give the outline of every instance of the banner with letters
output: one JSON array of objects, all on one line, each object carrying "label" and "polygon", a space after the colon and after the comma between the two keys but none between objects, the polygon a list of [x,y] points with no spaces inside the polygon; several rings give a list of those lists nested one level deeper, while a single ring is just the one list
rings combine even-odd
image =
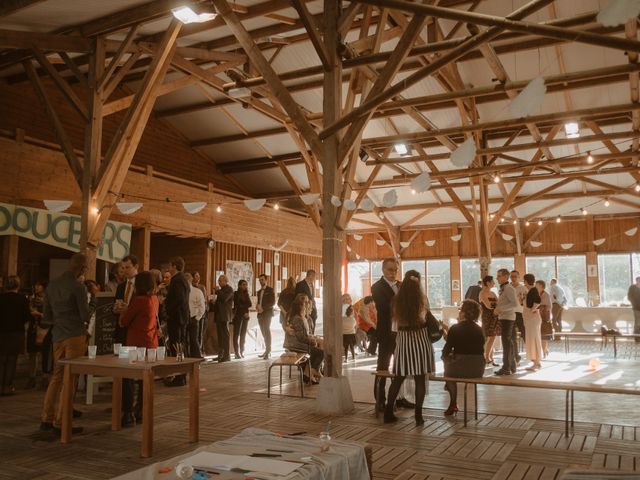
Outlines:
[{"label": "banner with letters", "polygon": [[[0,203],[0,235],[15,235],[64,249],[76,252],[80,250],[80,237],[81,219],[79,215],[53,212],[46,210]],[[132,225],[108,220],[103,232],[103,241],[98,249],[97,258],[110,262],[117,262],[129,253],[132,230]]]}]

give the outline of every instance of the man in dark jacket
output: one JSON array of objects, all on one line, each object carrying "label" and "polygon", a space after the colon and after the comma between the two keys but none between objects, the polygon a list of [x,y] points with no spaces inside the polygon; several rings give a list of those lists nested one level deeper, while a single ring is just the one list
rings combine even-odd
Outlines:
[{"label": "man in dark jacket", "polygon": [[[125,276],[125,280],[117,285],[115,295],[114,313],[119,317],[126,310],[128,305],[135,294],[135,279],[138,273],[138,260],[136,256],[130,254],[123,258],[122,265]],[[118,321],[116,321],[116,328],[114,336],[114,342],[126,345],[126,335],[127,331],[126,327],[120,326]]]},{"label": "man in dark jacket", "polygon": [[[168,347],[171,354],[175,356],[179,348],[185,353],[186,329],[189,323],[190,316],[189,305],[189,296],[191,288],[184,274],[185,263],[183,258],[179,257],[174,257],[170,262],[169,272],[172,276],[168,288],[165,304],[167,315],[167,329],[169,340]],[[166,386],[181,386],[186,385],[186,375],[176,375],[173,379],[166,382]]]},{"label": "man in dark jacket", "polygon": [[482,281],[477,281],[479,282],[475,285],[469,286],[469,287],[466,292],[465,295],[464,299],[471,299],[480,304],[479,300],[479,296],[482,289]]},{"label": "man in dark jacket", "polygon": [[315,332],[315,328],[317,319],[317,309],[315,299],[315,284],[316,274],[315,270],[311,269],[307,271],[305,279],[302,280],[296,284],[295,292],[296,296],[299,294],[305,294],[308,298],[312,305],[310,328],[312,336]]},{"label": "man in dark jacket", "polygon": [[265,359],[269,358],[271,351],[271,332],[270,328],[273,315],[273,308],[275,304],[275,293],[272,287],[267,284],[267,277],[265,274],[261,274],[258,278],[261,288],[257,294],[257,302],[256,306],[259,326],[265,342],[265,352],[259,357]]},{"label": "man in dark jacket", "polygon": [[216,325],[218,340],[218,355],[217,362],[223,362],[230,361],[229,329],[228,325],[233,317],[233,296],[234,292],[232,287],[228,284],[228,280],[225,275],[221,275],[218,280],[218,287],[216,287],[216,299],[214,305],[214,318]]}]

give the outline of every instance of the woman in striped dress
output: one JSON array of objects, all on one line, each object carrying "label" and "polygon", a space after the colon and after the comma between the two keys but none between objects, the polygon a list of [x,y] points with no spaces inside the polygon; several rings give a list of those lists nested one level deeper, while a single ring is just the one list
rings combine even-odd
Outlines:
[{"label": "woman in striped dress", "polygon": [[426,394],[427,374],[435,371],[435,359],[432,344],[440,339],[443,333],[442,327],[428,310],[424,293],[421,288],[420,273],[414,270],[409,270],[406,274],[398,292],[395,296],[393,302],[393,329],[397,331],[393,371],[395,376],[390,387],[384,417],[384,423],[390,423],[398,420],[393,413],[395,402],[401,386],[407,376],[412,376],[415,381],[415,420],[417,426],[423,425],[422,408]]}]

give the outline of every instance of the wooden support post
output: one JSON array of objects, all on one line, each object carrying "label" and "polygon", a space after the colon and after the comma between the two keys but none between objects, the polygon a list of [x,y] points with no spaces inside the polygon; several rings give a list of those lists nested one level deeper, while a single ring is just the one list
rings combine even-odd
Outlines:
[{"label": "wooden support post", "polygon": [[451,289],[451,296],[450,300],[451,304],[461,303],[463,299],[464,292],[469,285],[462,285],[460,262],[460,256],[451,256],[450,259],[450,275],[451,285],[453,286],[454,281],[457,281],[459,286],[458,290]]},{"label": "wooden support post", "polygon": [[4,236],[2,243],[2,269],[0,273],[3,277],[11,275],[17,275],[18,271],[18,253],[19,237],[15,235]]},{"label": "wooden support post", "polygon": [[523,273],[527,273],[526,268],[526,258],[524,254],[515,254],[514,257],[514,269],[518,271],[522,277]]},{"label": "wooden support post", "polygon": [[[594,226],[594,222],[593,215],[588,215],[586,219],[587,225],[587,251],[586,255],[587,281],[587,285],[588,299],[592,300],[598,305],[600,297],[599,282],[599,275],[597,253],[596,248],[592,241],[595,239]],[[593,272],[595,265],[595,276],[589,276],[589,267],[590,265]]]}]

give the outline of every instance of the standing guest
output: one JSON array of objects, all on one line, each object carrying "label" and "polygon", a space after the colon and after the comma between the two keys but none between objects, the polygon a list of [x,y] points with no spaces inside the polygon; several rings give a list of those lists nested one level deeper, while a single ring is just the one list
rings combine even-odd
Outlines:
[{"label": "standing guest", "polygon": [[526,330],[523,319],[523,312],[526,296],[528,292],[527,288],[520,282],[520,276],[518,270],[513,270],[510,273],[511,286],[515,289],[518,302],[515,313],[516,317],[514,328],[514,336],[516,348],[515,353],[516,363],[520,362],[521,358],[519,350],[519,344],[516,337],[516,328],[520,333],[520,337],[522,338],[523,342],[526,341]]},{"label": "standing guest", "polygon": [[[84,355],[86,350],[86,328],[94,307],[87,302],[87,291],[85,285],[78,280],[87,272],[87,257],[82,254],[75,254],[70,258],[68,271],[52,281],[46,289],[44,308],[44,320],[52,325],[53,357],[53,369],[50,382],[45,395],[40,428],[44,430],[54,430],[55,434],[59,432],[62,414],[62,403],[59,398],[62,388],[71,388],[74,393],[77,383],[74,379],[74,385],[63,385],[63,377],[64,367],[59,364],[60,360],[80,357]],[[79,433],[83,429],[79,427],[74,427],[71,433]],[[59,408],[55,411],[56,402]]]},{"label": "standing guest", "polygon": [[207,292],[205,286],[201,282],[201,277],[198,271],[193,272],[193,281],[192,285],[197,288],[201,291],[205,300],[205,312],[199,320],[198,325],[198,334],[197,341],[199,348],[199,356],[203,358],[205,354],[204,349],[204,336],[207,328],[208,318],[208,309]]},{"label": "standing guest", "polygon": [[187,352],[189,357],[201,357],[201,353],[199,341],[200,323],[206,311],[206,302],[204,294],[201,289],[193,285],[194,277],[190,274],[186,272],[185,277],[190,286],[189,301],[189,305],[190,317],[187,332]]},{"label": "standing guest", "polygon": [[287,316],[291,309],[291,306],[296,295],[295,291],[296,287],[293,277],[289,277],[287,281],[286,288],[279,293],[277,304],[280,310],[280,322],[283,329],[284,329],[286,324]]},{"label": "standing guest", "polygon": [[486,364],[491,364],[494,366],[498,366],[494,359],[494,345],[496,336],[500,335],[500,322],[495,314],[495,310],[498,298],[492,290],[495,284],[493,276],[488,275],[483,278],[483,288],[479,296],[482,313],[482,328],[484,333],[485,339],[484,355]]},{"label": "standing guest", "polygon": [[51,345],[49,333],[51,326],[44,323],[44,299],[46,287],[46,281],[37,281],[34,286],[34,292],[29,301],[31,316],[27,337],[27,350],[29,357],[29,379],[26,388],[36,388],[36,377],[38,365],[38,355],[41,356],[42,369],[45,374],[47,362],[46,356],[48,356]]},{"label": "standing guest", "polygon": [[394,354],[393,378],[389,391],[389,397],[385,407],[384,416],[384,423],[390,423],[398,420],[393,413],[396,399],[403,382],[407,376],[413,376],[415,383],[415,418],[416,426],[424,425],[422,410],[426,393],[427,381],[427,375],[435,371],[435,359],[432,344],[443,336],[443,331],[437,321],[429,311],[426,302],[426,298],[421,286],[420,273],[414,270],[409,270],[406,274],[397,294],[394,296],[392,306],[393,330],[397,332],[397,339]]},{"label": "standing guest", "polygon": [[347,303],[347,307],[342,317],[342,331],[343,345],[346,362],[348,359],[348,351],[351,351],[352,358],[355,362],[355,354],[356,334],[355,336],[356,323],[353,306]]},{"label": "standing guest", "polygon": [[111,267],[109,275],[109,280],[105,286],[105,291],[107,292],[116,293],[118,285],[125,281],[125,271],[122,262],[117,262]]},{"label": "standing guest", "polygon": [[[159,301],[155,294],[156,288],[156,280],[150,271],[144,271],[136,276],[136,292],[127,309],[120,316],[119,323],[127,328],[127,336],[126,343],[130,346],[152,348],[158,348],[158,335],[157,320],[159,309]],[[127,391],[127,395],[123,400],[122,408],[123,412],[121,423],[123,427],[132,426],[142,421],[143,385],[142,380],[123,379],[123,393]],[[137,384],[138,392],[134,408],[134,391]],[[128,389],[124,388],[125,383],[129,384]]]},{"label": "standing guest", "polygon": [[469,287],[465,294],[465,299],[469,299],[473,300],[478,303],[479,303],[479,297],[483,287],[483,283],[482,281],[478,281],[476,285],[473,285]]},{"label": "standing guest", "polygon": [[562,332],[562,316],[567,300],[564,289],[559,285],[557,279],[552,278],[550,282],[550,294],[552,302],[552,320],[554,332],[558,333]]},{"label": "standing guest", "polygon": [[322,348],[322,342],[320,338],[314,336],[310,333],[309,318],[306,311],[310,311],[312,303],[305,294],[299,294],[293,301],[285,330],[285,336],[284,347],[289,351],[301,353],[309,353],[310,374],[309,378],[313,384],[318,382],[321,376],[320,369],[324,355]]},{"label": "standing guest", "polygon": [[[634,315],[634,334],[640,335],[640,276],[635,278],[635,284],[630,285],[627,295],[628,300],[631,304]],[[635,337],[635,343],[640,342],[640,337]]]},{"label": "standing guest", "polygon": [[[116,290],[115,295],[114,313],[119,316],[125,311],[135,291],[135,278],[138,272],[138,258],[134,255],[130,254],[123,258],[121,264],[123,268],[125,280],[119,284]],[[126,338],[126,329],[117,324],[114,339],[115,342],[125,344]]]},{"label": "standing guest", "polygon": [[[85,280],[84,284],[87,289],[88,295],[87,301],[91,304],[95,303],[97,295],[100,291],[100,288],[97,282],[93,280]],[[87,331],[87,335],[88,341],[92,336],[93,338],[95,331],[96,313],[97,312],[93,311],[86,329]]]},{"label": "standing guest", "polygon": [[541,318],[541,337],[543,353],[543,358],[547,357],[549,353],[548,348],[548,342],[553,338],[553,328],[551,320],[551,316],[552,302],[549,293],[545,291],[546,283],[542,280],[536,280],[535,285],[541,299],[539,310]]},{"label": "standing guest", "polygon": [[309,300],[311,309],[310,322],[310,330],[312,334],[316,331],[315,330],[317,319],[317,308],[315,300],[315,284],[316,274],[315,270],[311,269],[306,272],[306,277],[296,284],[295,292],[296,296],[299,294],[305,294]]},{"label": "standing guest", "polygon": [[516,373],[516,341],[514,327],[516,316],[516,310],[519,304],[516,292],[513,286],[509,284],[509,271],[506,269],[500,269],[497,273],[497,279],[500,286],[498,300],[494,312],[499,319],[503,349],[503,364],[501,368],[494,373],[497,375],[510,375]]},{"label": "standing guest", "polygon": [[159,301],[159,312],[158,316],[159,328],[159,341],[161,345],[167,345],[166,339],[168,338],[167,327],[168,316],[165,301],[168,293],[168,289],[171,279],[171,273],[167,270],[161,273],[161,280],[158,284],[156,293]]},{"label": "standing guest", "polygon": [[246,337],[248,323],[250,318],[249,311],[252,305],[248,290],[248,282],[241,279],[238,283],[237,290],[234,294],[233,299],[233,337],[234,355],[236,359],[244,358],[245,341]]},{"label": "standing guest", "polygon": [[0,293],[0,395],[4,396],[13,395],[13,381],[15,375],[18,355],[22,353],[25,341],[25,327],[32,319],[28,299],[18,292],[20,288],[20,277],[11,274],[8,278],[5,292]]},{"label": "standing guest", "polygon": [[[481,312],[479,303],[469,299],[465,299],[460,307],[458,318],[458,323],[450,327],[447,334],[446,343],[442,351],[442,357],[444,365],[444,373],[446,377],[471,378],[480,378],[484,375],[485,361],[484,348],[485,340],[482,328],[476,324]],[[447,416],[453,415],[458,411],[457,402],[457,382],[446,382],[445,387],[450,396],[450,403],[443,415]]]},{"label": "standing guest", "polygon": [[541,360],[543,352],[542,348],[541,331],[542,320],[539,311],[541,300],[539,293],[535,285],[535,276],[532,274],[524,274],[524,284],[528,291],[523,312],[525,328],[528,333],[525,341],[525,345],[527,357],[532,363],[526,370],[533,371],[541,368]]},{"label": "standing guest", "polygon": [[218,287],[216,287],[216,298],[214,306],[214,311],[218,340],[218,362],[225,362],[230,361],[229,334],[229,329],[228,324],[233,318],[233,300],[234,292],[232,287],[228,284],[228,280],[225,275],[221,275],[218,280]]},{"label": "standing guest", "polygon": [[260,274],[258,278],[261,287],[257,294],[257,301],[256,305],[258,321],[261,332],[265,342],[265,352],[258,357],[267,360],[271,353],[271,322],[273,315],[273,308],[275,304],[275,293],[272,287],[267,284],[267,276],[264,274]]},{"label": "standing guest", "polygon": [[377,348],[376,331],[377,314],[375,302],[372,296],[366,296],[364,299],[357,316],[358,327],[367,334],[368,341],[367,353],[371,355],[375,355]]},{"label": "standing guest", "polygon": [[[190,286],[183,272],[185,267],[185,260],[181,257],[175,257],[170,260],[169,271],[171,278],[167,291],[165,302],[167,317],[168,351],[174,356],[185,350],[186,331],[190,318],[189,302],[190,290]],[[186,375],[177,375],[164,381],[166,386],[176,387],[186,385]]]}]

